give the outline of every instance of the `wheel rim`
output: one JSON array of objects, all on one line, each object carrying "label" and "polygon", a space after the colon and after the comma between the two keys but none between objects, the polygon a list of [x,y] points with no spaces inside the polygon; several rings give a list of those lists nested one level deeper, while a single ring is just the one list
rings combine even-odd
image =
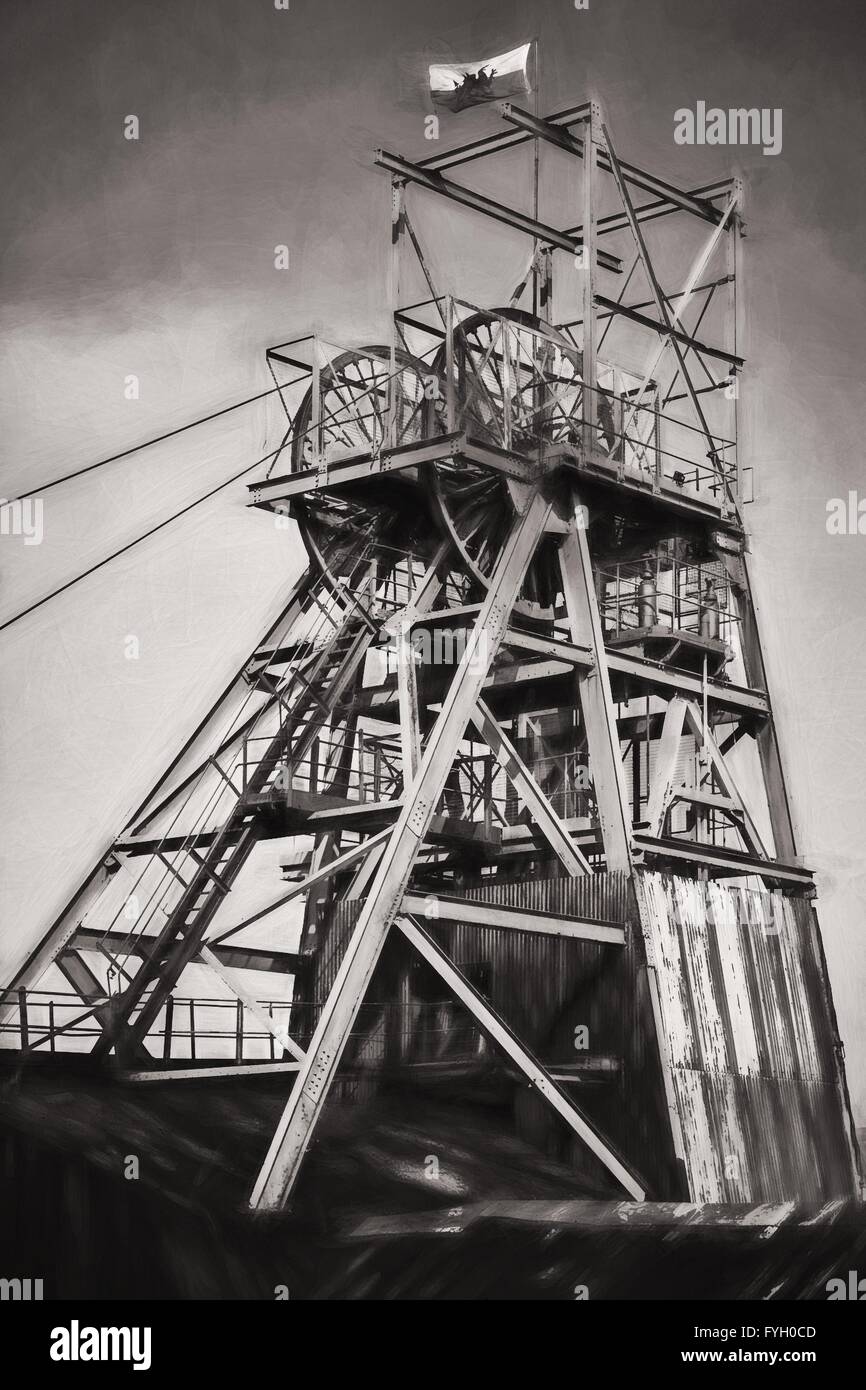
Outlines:
[{"label": "wheel rim", "polygon": [[[332,463],[348,455],[376,452],[388,438],[391,365],[390,348],[378,345],[340,354],[321,368],[319,379],[321,434],[325,462]],[[397,527],[398,513],[380,502],[328,490],[327,485],[293,504],[293,512],[309,555],[321,566],[323,556],[341,541],[351,551],[353,538],[357,538],[357,548],[372,543],[386,543]],[[406,352],[395,353],[396,374],[394,442],[399,445],[421,437],[426,423],[425,378],[430,369]],[[316,466],[315,441],[311,428],[315,395],[312,385],[301,403],[294,424],[291,451],[291,472],[305,471]]]}]

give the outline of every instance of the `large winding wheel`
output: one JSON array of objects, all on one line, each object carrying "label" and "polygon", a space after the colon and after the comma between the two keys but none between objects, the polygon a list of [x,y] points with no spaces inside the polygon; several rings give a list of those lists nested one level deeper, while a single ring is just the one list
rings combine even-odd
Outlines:
[{"label": "large winding wheel", "polygon": [[[388,347],[373,346],[356,351],[346,351],[327,363],[320,371],[318,388],[321,450],[313,426],[316,390],[311,386],[301,403],[294,425],[291,459],[292,472],[308,470],[323,460],[326,465],[354,454],[376,453],[389,439],[391,358]],[[295,501],[292,510],[310,557],[326,574],[346,555],[371,545],[429,548],[430,536],[425,534],[423,511],[402,505],[386,474],[380,485],[328,490],[326,472],[322,487]],[[393,399],[395,444],[405,444],[421,438],[427,423],[425,380],[429,379],[430,367],[400,350],[395,354],[396,388]]]},{"label": "large winding wheel", "polygon": [[[453,389],[459,422],[471,441],[501,449],[511,449],[542,462],[553,445],[579,443],[582,406],[582,354],[564,336],[540,320],[520,310],[507,309],[473,315],[455,327],[452,346]],[[485,466],[460,456],[431,465],[430,477],[436,511],[474,580],[486,587],[527,485],[509,479]],[[561,588],[555,538],[565,528],[561,514],[551,518],[550,533],[538,547],[523,584],[519,608],[530,617],[551,609]],[[434,428],[445,429],[444,391],[434,409]],[[441,381],[447,381],[447,353],[444,345],[434,364]]]}]

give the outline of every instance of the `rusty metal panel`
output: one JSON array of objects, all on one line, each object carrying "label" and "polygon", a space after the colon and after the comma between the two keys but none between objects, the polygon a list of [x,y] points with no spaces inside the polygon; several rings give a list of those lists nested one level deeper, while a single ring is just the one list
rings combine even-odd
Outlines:
[{"label": "rusty metal panel", "polygon": [[660,1048],[682,1131],[682,1155],[691,1198],[700,1202],[824,1200],[856,1191],[844,1101],[839,1090],[835,1032],[811,905],[777,894],[643,871],[637,877],[647,961],[656,978],[660,1008]]}]

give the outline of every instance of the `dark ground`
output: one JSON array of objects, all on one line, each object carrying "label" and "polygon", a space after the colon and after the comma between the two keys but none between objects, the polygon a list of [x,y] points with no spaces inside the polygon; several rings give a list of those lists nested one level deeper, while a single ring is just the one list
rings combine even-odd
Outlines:
[{"label": "dark ground", "polygon": [[[820,1212],[786,1208],[697,1208],[665,1204],[621,1204],[614,1193],[576,1183],[574,1172],[513,1137],[495,1101],[472,1110],[435,1097],[397,1092],[355,1106],[333,1106],[325,1113],[290,1210],[276,1217],[252,1217],[245,1201],[286,1096],[286,1076],[255,1082],[180,1082],[134,1086],[42,1066],[25,1072],[6,1068],[0,1082],[0,1239],[3,1276],[43,1278],[46,1299],[274,1299],[278,1286],[293,1299],[715,1299],[826,1299],[827,1279],[866,1269],[866,1221],[861,1204],[835,1202]],[[138,1158],[139,1178],[124,1178],[129,1156]]]}]

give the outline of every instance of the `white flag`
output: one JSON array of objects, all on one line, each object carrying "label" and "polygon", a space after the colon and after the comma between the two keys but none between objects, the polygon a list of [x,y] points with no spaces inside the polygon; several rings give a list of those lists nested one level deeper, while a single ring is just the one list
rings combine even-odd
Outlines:
[{"label": "white flag", "polygon": [[457,112],[472,106],[528,93],[532,90],[527,72],[531,45],[528,43],[507,53],[475,63],[454,63],[430,65],[429,70],[430,94],[435,105]]}]

